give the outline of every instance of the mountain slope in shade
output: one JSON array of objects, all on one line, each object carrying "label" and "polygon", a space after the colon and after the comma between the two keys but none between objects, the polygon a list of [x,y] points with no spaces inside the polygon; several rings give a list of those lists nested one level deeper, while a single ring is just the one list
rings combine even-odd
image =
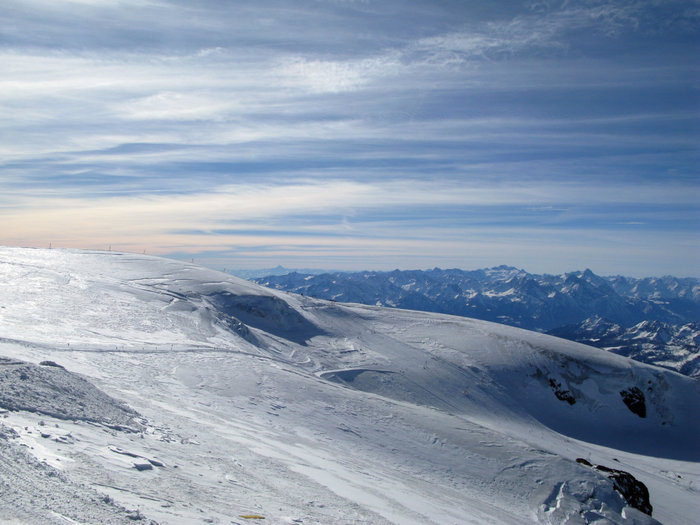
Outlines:
[{"label": "mountain slope in shade", "polygon": [[331,300],[404,308],[466,316],[549,333],[576,341],[612,349],[617,353],[692,375],[696,369],[694,364],[700,357],[697,342],[683,335],[667,344],[656,341],[643,347],[632,337],[622,337],[609,344],[598,344],[593,341],[604,334],[588,334],[586,326],[599,317],[627,331],[644,322],[663,322],[669,332],[687,333],[683,326],[700,320],[700,279],[672,277],[637,279],[621,277],[601,277],[588,270],[560,275],[536,275],[508,266],[474,271],[448,270],[336,273],[316,275],[293,274],[268,276],[255,281],[268,287]]},{"label": "mountain slope in shade", "polygon": [[[243,523],[246,515],[264,515],[267,523],[590,523],[600,520],[617,523],[691,522],[697,510],[699,385],[687,377],[568,341],[484,321],[427,313],[329,302],[272,290],[217,272],[174,261],[130,254],[1,248],[0,259],[0,356],[35,363],[50,361],[84,377],[114,399],[126,402],[141,417],[134,429],[116,429],[94,421],[67,420],[25,409],[4,414],[8,450],[21,446],[76,487],[101,494],[118,507],[162,523]],[[649,488],[653,518],[628,504],[607,472],[575,460],[630,473]],[[0,499],[0,518],[19,520],[37,494]],[[60,523],[61,506],[38,509],[46,523]],[[70,518],[80,521],[80,508]]]}]

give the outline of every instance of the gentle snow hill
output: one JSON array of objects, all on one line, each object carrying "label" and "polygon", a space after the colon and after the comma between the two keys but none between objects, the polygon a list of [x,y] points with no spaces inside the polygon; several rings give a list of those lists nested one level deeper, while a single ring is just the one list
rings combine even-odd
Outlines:
[{"label": "gentle snow hill", "polygon": [[[700,400],[697,380],[579,344],[489,322],[437,314],[328,302],[276,291],[218,272],[176,261],[125,253],[0,248],[0,356],[38,363],[48,360],[80,373],[114,398],[125,401],[145,419],[138,433],[58,419],[54,422],[76,439],[71,443],[40,439],[39,418],[53,420],[19,405],[2,420],[37,457],[59,469],[72,485],[103,493],[124,508],[136,508],[146,517],[162,523],[244,523],[243,515],[264,515],[268,523],[588,523],[656,523],[654,519],[628,505],[605,473],[574,461],[578,458],[631,473],[649,487],[654,518],[667,523],[692,522],[698,511]],[[0,519],[20,519],[8,502],[0,494]],[[133,458],[158,458],[158,468],[135,469]],[[47,511],[45,523],[63,523]],[[31,506],[31,493],[21,504]]]}]

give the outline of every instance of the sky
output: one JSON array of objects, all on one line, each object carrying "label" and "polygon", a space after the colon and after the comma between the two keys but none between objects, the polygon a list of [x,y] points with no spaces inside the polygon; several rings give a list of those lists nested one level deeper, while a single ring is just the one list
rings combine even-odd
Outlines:
[{"label": "sky", "polygon": [[598,274],[700,276],[700,3],[696,0],[544,1],[244,0],[4,0],[0,22],[0,245],[123,250],[191,260],[216,268],[304,267],[343,270],[451,267],[470,269],[506,264],[543,274],[590,268]]}]

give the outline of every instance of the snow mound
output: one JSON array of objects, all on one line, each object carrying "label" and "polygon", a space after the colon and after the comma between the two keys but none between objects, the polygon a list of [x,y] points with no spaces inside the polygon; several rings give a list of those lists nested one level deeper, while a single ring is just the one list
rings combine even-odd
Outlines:
[{"label": "snow mound", "polygon": [[0,408],[13,411],[28,411],[46,415],[59,419],[77,420],[104,424],[113,427],[132,430],[140,424],[134,419],[139,416],[134,410],[109,396],[78,375],[70,372],[50,361],[45,361],[43,365],[36,365],[8,358],[0,357]]},{"label": "snow mound", "polygon": [[212,293],[206,296],[208,300],[217,311],[242,322],[249,326],[297,343],[303,343],[314,336],[322,334],[321,330],[283,300],[278,297],[270,295],[244,295],[226,290]]},{"label": "snow mound", "polygon": [[[273,303],[277,306],[269,324],[291,332],[300,321],[296,312],[274,300],[275,295],[262,287],[219,272],[160,258],[111,252],[96,252],[0,248],[0,273],[3,277],[0,314],[4,329],[0,338],[34,346],[55,347],[58,342],[65,349],[96,350],[155,351],[187,348],[248,349],[252,351],[259,342],[244,323],[236,317],[236,312],[253,321],[262,319],[259,308],[255,309],[256,301]],[[221,308],[221,297],[236,297],[235,308]],[[291,320],[288,327],[284,324],[285,315]],[[26,330],[27,324],[34,326],[30,333]],[[13,283],[22,283],[20,288]]]},{"label": "snow mound", "polygon": [[539,508],[538,517],[542,523],[553,525],[564,525],[595,524],[602,523],[612,525],[660,525],[659,521],[636,509],[627,505],[623,497],[614,487],[612,483],[593,482],[589,480],[573,480],[557,483],[554,489]]}]

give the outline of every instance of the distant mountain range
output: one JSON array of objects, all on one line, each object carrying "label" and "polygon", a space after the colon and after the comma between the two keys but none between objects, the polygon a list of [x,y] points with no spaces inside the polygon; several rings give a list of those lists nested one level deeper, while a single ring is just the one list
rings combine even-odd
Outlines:
[{"label": "distant mountain range", "polygon": [[599,317],[594,317],[577,324],[550,330],[548,334],[606,349],[636,360],[670,368],[689,376],[700,377],[700,353],[698,349],[700,342],[700,322],[692,322],[680,325],[676,325],[654,320],[647,320],[627,328]]},{"label": "distant mountain range", "polygon": [[226,269],[225,272],[238,277],[249,280],[253,280],[264,277],[275,275],[284,275],[296,272],[307,275],[327,273],[333,270],[304,268],[305,269],[292,269],[279,265],[273,268],[253,269]]},{"label": "distant mountain range", "polygon": [[496,322],[542,332],[606,349],[638,360],[670,368],[690,376],[700,376],[700,356],[697,351],[700,340],[700,279],[667,277],[656,278],[600,277],[590,270],[571,272],[560,275],[534,274],[509,266],[468,271],[449,269],[379,272],[335,272],[316,275],[296,272],[283,275],[270,275],[254,280],[258,283],[273,288],[325,299],[451,314]]}]

